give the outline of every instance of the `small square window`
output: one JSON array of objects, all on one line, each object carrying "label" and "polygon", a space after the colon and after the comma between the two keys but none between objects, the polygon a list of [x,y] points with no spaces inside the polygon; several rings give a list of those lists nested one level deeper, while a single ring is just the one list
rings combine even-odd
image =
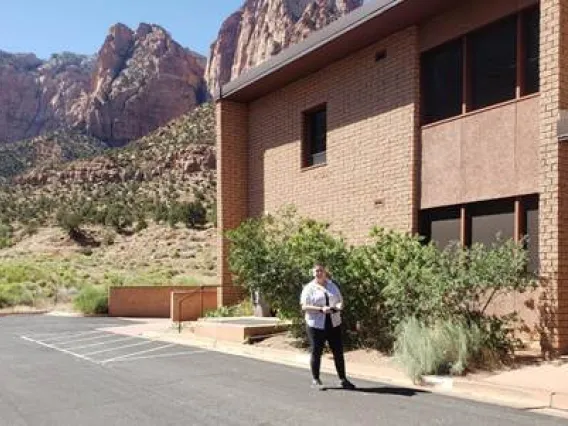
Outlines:
[{"label": "small square window", "polygon": [[303,167],[309,167],[315,165],[326,163],[326,145],[327,129],[326,106],[323,105],[303,113],[303,144],[302,163]]}]

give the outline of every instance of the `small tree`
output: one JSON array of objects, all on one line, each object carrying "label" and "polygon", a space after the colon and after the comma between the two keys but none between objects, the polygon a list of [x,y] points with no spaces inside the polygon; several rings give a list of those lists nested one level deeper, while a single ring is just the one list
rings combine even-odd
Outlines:
[{"label": "small tree", "polygon": [[190,228],[195,228],[204,225],[207,221],[207,210],[201,201],[194,201],[184,205],[184,216],[186,226]]},{"label": "small tree", "polygon": [[84,219],[79,212],[65,209],[64,207],[58,211],[56,215],[56,219],[58,226],[65,230],[72,239],[77,240],[83,237],[83,233],[81,229]]}]

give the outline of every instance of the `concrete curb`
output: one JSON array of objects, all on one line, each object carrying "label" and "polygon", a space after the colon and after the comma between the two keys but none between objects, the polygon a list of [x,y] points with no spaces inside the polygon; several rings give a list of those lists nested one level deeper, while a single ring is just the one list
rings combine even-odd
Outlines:
[{"label": "concrete curb", "polygon": [[49,313],[49,310],[42,310],[40,311],[27,311],[18,312],[20,311],[12,312],[8,312],[0,313],[0,317],[16,316],[37,315],[45,315]]},{"label": "concrete curb", "polygon": [[[568,394],[541,389],[534,389],[501,385],[485,382],[470,380],[466,378],[457,378],[433,376],[425,376],[419,384],[414,383],[408,378],[401,374],[397,376],[391,372],[377,368],[354,363],[350,363],[348,367],[349,375],[356,379],[390,384],[420,391],[432,392],[440,394],[502,405],[522,409],[550,409],[568,411]],[[189,338],[170,332],[143,332],[142,336],[152,339],[185,345],[195,346],[223,353],[251,358],[300,368],[309,369],[309,355],[296,353],[291,351],[254,346],[203,338]],[[323,358],[322,363],[322,373],[336,374],[332,359]]]}]

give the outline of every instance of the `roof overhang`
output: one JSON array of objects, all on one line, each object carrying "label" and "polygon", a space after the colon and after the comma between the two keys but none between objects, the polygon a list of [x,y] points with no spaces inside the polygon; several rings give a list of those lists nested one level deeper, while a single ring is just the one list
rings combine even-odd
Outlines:
[{"label": "roof overhang", "polygon": [[364,48],[398,31],[421,22],[439,13],[456,2],[450,0],[376,0],[370,2],[312,34],[303,41],[294,45],[244,73],[236,79],[222,86],[214,96],[216,100],[221,98],[244,103],[252,101],[316,71],[348,55]]}]

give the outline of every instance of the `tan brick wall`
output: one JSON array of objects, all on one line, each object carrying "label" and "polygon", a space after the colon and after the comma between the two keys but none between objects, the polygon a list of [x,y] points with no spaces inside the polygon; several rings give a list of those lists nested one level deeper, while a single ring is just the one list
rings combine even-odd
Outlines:
[{"label": "tan brick wall", "polygon": [[546,283],[545,296],[541,302],[541,324],[544,340],[550,339],[550,343],[557,346],[564,352],[568,351],[568,200],[568,155],[566,145],[559,145],[557,135],[557,121],[559,117],[559,109],[564,108],[568,105],[568,79],[566,73],[568,69],[567,33],[568,27],[568,0],[542,0],[541,5],[541,50],[540,57],[541,79],[540,116],[540,225],[541,265],[543,277]]},{"label": "tan brick wall", "polygon": [[238,226],[247,216],[247,175],[248,106],[221,99],[216,105],[217,159],[218,186],[217,197],[217,209],[219,234],[218,255],[218,278],[221,285],[218,292],[218,306],[234,304],[240,297],[240,292],[232,286],[231,274],[228,267],[227,259],[229,244],[223,233]]},{"label": "tan brick wall", "polygon": [[[374,224],[407,231],[414,230],[416,225],[416,201],[417,117],[419,70],[416,28],[409,28],[254,102],[250,105],[249,144],[249,213],[254,216],[273,211],[286,204],[294,204],[301,215],[331,222],[334,230],[340,231],[352,242],[363,242]],[[302,112],[321,103],[327,103],[327,166],[308,169],[301,168]],[[388,52],[386,58],[376,63],[375,53],[384,49]]]},{"label": "tan brick wall", "polygon": [[[295,204],[302,215],[330,222],[352,242],[363,243],[371,227],[377,225],[404,230],[416,230],[420,154],[418,117],[419,81],[419,40],[417,28],[409,28],[260,99],[247,106],[225,101],[218,102],[219,181],[218,208],[221,231],[237,226],[245,217],[274,211],[286,204]],[[541,0],[541,93],[539,101],[539,169],[541,266],[546,286],[540,305],[540,324],[544,346],[548,342],[564,351],[568,351],[568,145],[559,145],[557,135],[559,109],[568,107],[568,0]],[[322,103],[327,103],[328,133],[326,166],[307,169],[301,167],[302,112]],[[228,287],[231,281],[225,259],[228,247],[224,239],[219,246],[219,270],[221,282]],[[387,50],[387,58],[375,63],[375,52]],[[519,0],[517,7],[523,7],[532,2]],[[443,31],[449,34],[456,29],[450,25]],[[221,290],[218,303],[225,301]],[[431,39],[421,45],[435,43]]]}]

